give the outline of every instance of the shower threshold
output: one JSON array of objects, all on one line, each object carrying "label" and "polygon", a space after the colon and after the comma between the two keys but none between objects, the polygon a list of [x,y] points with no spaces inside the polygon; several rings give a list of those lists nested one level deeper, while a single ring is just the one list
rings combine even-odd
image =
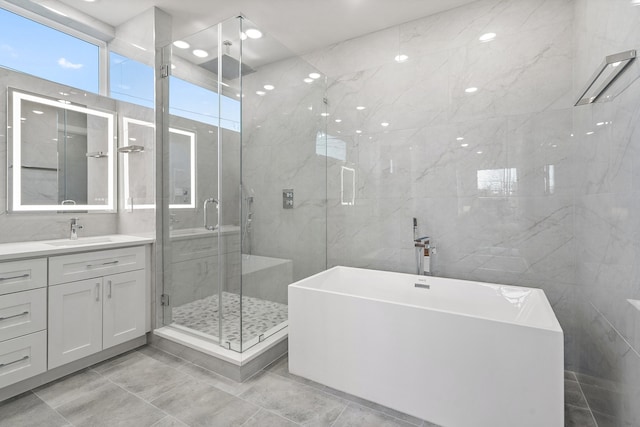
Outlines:
[{"label": "shower threshold", "polygon": [[181,328],[170,325],[154,330],[151,339],[151,345],[236,381],[241,382],[248,378],[284,354],[288,351],[288,328],[284,327],[272,335],[240,353],[223,347],[209,338],[200,337]]}]

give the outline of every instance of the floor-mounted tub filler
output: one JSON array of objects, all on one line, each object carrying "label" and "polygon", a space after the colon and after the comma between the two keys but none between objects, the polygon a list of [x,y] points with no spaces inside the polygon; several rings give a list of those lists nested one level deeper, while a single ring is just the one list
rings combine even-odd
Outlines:
[{"label": "floor-mounted tub filler", "polygon": [[472,426],[477,427],[562,427],[564,423],[563,360],[563,332],[543,291],[537,289],[343,267],[334,268],[289,285],[289,368],[292,373],[411,415],[448,427]]}]

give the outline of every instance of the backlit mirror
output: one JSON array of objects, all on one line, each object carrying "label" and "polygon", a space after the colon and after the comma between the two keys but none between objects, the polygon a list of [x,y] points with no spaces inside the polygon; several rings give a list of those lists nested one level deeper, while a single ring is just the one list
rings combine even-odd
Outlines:
[{"label": "backlit mirror", "polygon": [[[154,143],[154,124],[149,122],[123,116],[123,138],[121,146],[118,150],[123,156],[124,205],[126,209],[147,209],[154,208],[155,204],[154,188],[153,183],[154,174],[153,170],[154,158],[152,154]],[[170,209],[178,209],[195,208],[195,132],[174,128],[169,128],[170,135],[169,176],[169,181],[171,196]]]},{"label": "backlit mirror", "polygon": [[16,212],[54,211],[76,212],[93,211],[116,211],[115,178],[116,159],[115,152],[115,112],[101,110],[63,100],[41,96],[14,89],[9,89],[8,123],[10,139],[8,162],[9,198],[9,211]]}]

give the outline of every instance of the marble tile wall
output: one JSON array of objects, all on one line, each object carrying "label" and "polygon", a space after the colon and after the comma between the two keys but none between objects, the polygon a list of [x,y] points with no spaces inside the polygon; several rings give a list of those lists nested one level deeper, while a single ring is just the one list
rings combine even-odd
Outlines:
[{"label": "marble tile wall", "polygon": [[[328,158],[328,263],[415,273],[415,254],[412,239],[412,218],[417,217],[421,235],[430,235],[437,248],[432,269],[440,276],[544,288],[565,332],[566,364],[570,369],[576,366],[576,329],[574,295],[581,292],[576,282],[574,219],[575,166],[572,105],[574,2],[570,0],[480,0],[472,4],[347,41],[304,56],[328,77],[328,133],[336,148]],[[343,167],[355,170],[355,203],[341,199]],[[482,43],[478,38],[485,33],[497,33],[493,41]],[[409,57],[404,63],[393,60],[398,54]],[[464,91],[472,86],[478,89],[474,94]]]},{"label": "marble tile wall", "polygon": [[[298,56],[259,68],[257,72],[243,77],[243,109],[242,176],[245,189],[244,197],[253,196],[251,233],[245,238],[244,251],[251,247],[251,254],[293,260],[293,280],[298,280],[326,269],[326,157],[316,153],[323,150],[324,118],[321,114],[326,110],[323,100],[325,92],[324,85],[319,79],[307,84],[302,80],[317,70]],[[294,189],[294,209],[283,209],[282,189]],[[261,97],[255,93],[267,83],[276,87]]]},{"label": "marble tile wall", "polygon": [[[580,371],[601,380],[585,392],[596,417],[606,419],[614,425],[640,425],[640,409],[637,404],[640,398],[640,304],[636,303],[640,298],[638,259],[639,255],[640,213],[638,170],[640,155],[640,65],[636,60],[606,93],[610,98],[589,106],[576,107],[573,112],[574,130],[578,144],[575,157],[577,186],[576,197],[576,280],[582,290],[580,306],[581,346],[579,365]],[[623,0],[576,0],[574,91],[577,97],[590,77],[607,55],[640,47],[640,34],[636,28],[640,18],[640,8],[634,2]]]}]

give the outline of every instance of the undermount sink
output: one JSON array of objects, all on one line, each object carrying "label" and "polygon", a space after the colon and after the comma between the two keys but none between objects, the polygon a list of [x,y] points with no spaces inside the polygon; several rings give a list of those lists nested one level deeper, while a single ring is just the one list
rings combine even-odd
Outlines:
[{"label": "undermount sink", "polygon": [[108,243],[115,242],[115,240],[109,237],[98,237],[94,238],[80,238],[76,240],[65,240],[49,242],[45,244],[57,247],[70,246],[78,246],[95,244],[104,243]]}]

